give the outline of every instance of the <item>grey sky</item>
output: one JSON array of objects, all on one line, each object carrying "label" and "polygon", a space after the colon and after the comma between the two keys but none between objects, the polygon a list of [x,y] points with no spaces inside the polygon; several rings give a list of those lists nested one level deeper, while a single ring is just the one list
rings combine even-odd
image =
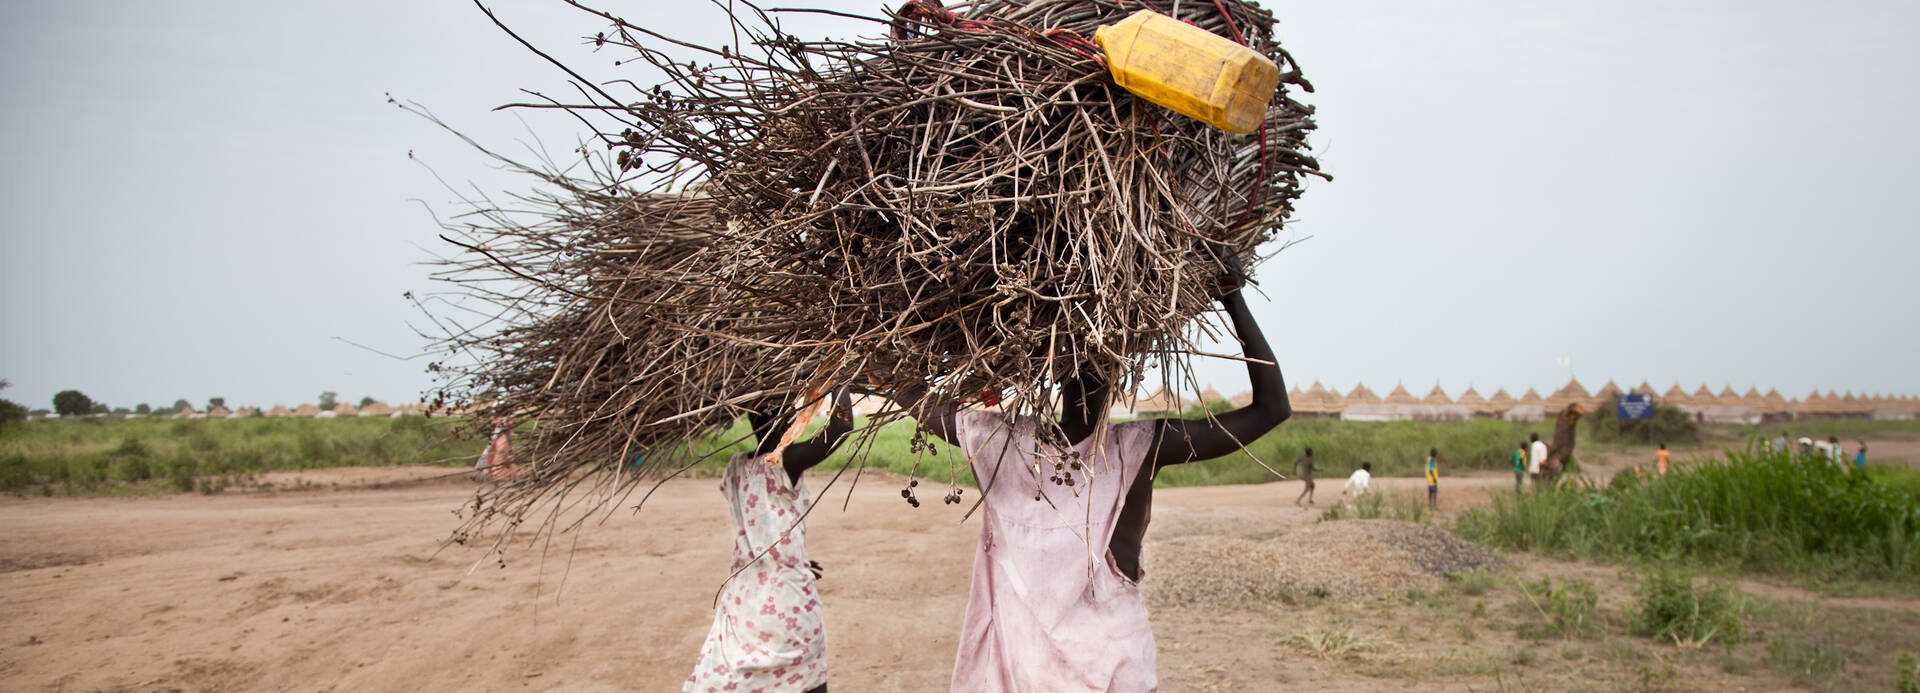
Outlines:
[{"label": "grey sky", "polygon": [[[1920,102],[1919,4],[1907,2],[1401,2],[1319,0],[1267,3],[1282,18],[1281,35],[1316,85],[1322,127],[1314,142],[1335,182],[1312,186],[1289,233],[1313,237],[1263,266],[1256,308],[1291,381],[1392,388],[1553,389],[1566,379],[1553,360],[1565,354],[1589,388],[1608,380],[1771,387],[1795,397],[1815,386],[1860,392],[1919,392],[1920,284],[1911,270],[1920,253],[1920,136],[1909,125]],[[347,398],[412,399],[431,386],[422,360],[396,361],[335,340],[336,336],[402,355],[419,350],[418,313],[400,294],[435,290],[419,262],[440,246],[423,202],[444,215],[458,208],[423,162],[448,181],[492,192],[525,187],[449,136],[385,103],[384,93],[417,101],[484,142],[511,150],[532,131],[556,154],[584,133],[564,118],[489,112],[524,88],[559,90],[565,78],[495,29],[468,2],[0,2],[0,161],[0,375],[15,385],[1,396],[44,408],[55,391],[71,387],[118,406],[224,396],[232,403],[295,404],[330,389]],[[497,10],[524,35],[605,77],[636,76],[576,46],[598,23],[555,2],[501,1]],[[605,3],[606,7],[674,34],[717,28],[702,2]],[[1235,364],[1204,363],[1201,372],[1226,392],[1244,385]],[[875,0],[816,0],[806,3],[874,14]],[[801,32],[850,31],[816,19]]]}]

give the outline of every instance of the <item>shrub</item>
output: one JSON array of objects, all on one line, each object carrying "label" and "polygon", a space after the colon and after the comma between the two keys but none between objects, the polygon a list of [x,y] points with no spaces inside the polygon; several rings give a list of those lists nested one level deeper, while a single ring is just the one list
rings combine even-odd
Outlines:
[{"label": "shrub", "polygon": [[1700,425],[1686,412],[1675,407],[1661,404],[1656,400],[1653,407],[1653,417],[1645,419],[1617,419],[1617,396],[1616,396],[1589,412],[1585,418],[1588,433],[1597,440],[1610,440],[1678,443],[1699,441],[1701,434]]},{"label": "shrub", "polygon": [[1605,489],[1589,482],[1522,496],[1495,495],[1491,506],[1464,512],[1456,529],[1463,537],[1502,547],[1621,561],[1677,560],[1695,563],[1725,563],[1756,572],[1920,582],[1920,511],[1911,498],[1865,474],[1850,473],[1837,466],[1798,463],[1787,454],[1733,450],[1718,458],[1680,463],[1668,476],[1615,483]]},{"label": "shrub", "polygon": [[33,478],[28,462],[25,456],[18,453],[0,456],[0,492],[18,493],[33,483]]},{"label": "shrub", "polygon": [[[1599,625],[1597,618],[1598,590],[1592,581],[1574,578],[1563,579],[1557,582],[1550,577],[1543,577],[1537,581],[1518,581],[1523,593],[1545,621],[1545,629],[1531,633],[1536,636],[1555,635],[1562,638],[1583,638],[1598,635]],[[1528,629],[1523,629],[1521,635],[1528,636]]]},{"label": "shrub", "polygon": [[1920,693],[1920,660],[1911,653],[1904,653],[1899,656],[1896,666],[1898,675],[1898,693]]},{"label": "shrub", "polygon": [[1843,672],[1847,656],[1836,643],[1808,640],[1792,635],[1785,635],[1768,640],[1766,647],[1769,662],[1776,671],[1798,685],[1809,686],[1831,680],[1833,675]]},{"label": "shrub", "polygon": [[1658,640],[1669,640],[1681,645],[1697,647],[1715,640],[1729,646],[1740,643],[1747,633],[1741,615],[1743,607],[1740,595],[1731,586],[1716,584],[1696,590],[1691,572],[1675,568],[1649,570],[1638,590],[1638,611],[1634,627],[1635,634]]}]

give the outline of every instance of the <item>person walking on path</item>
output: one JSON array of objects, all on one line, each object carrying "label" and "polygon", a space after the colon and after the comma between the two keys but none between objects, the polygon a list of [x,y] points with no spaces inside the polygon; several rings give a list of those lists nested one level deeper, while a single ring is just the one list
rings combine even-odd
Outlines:
[{"label": "person walking on path", "polygon": [[1661,442],[1656,453],[1658,474],[1663,477],[1668,473],[1669,467],[1669,460],[1670,454],[1665,443]]},{"label": "person walking on path", "polygon": [[1518,445],[1517,450],[1509,455],[1513,465],[1516,487],[1516,494],[1523,492],[1523,483],[1526,475],[1528,454],[1526,441],[1521,441]]},{"label": "person walking on path", "polygon": [[[1311,446],[1304,449],[1304,455],[1294,461],[1291,471],[1303,481],[1303,490],[1296,500],[1296,505],[1304,507],[1313,505],[1313,495],[1315,488],[1315,483],[1313,477],[1315,466],[1314,454]],[[1305,506],[1300,502],[1305,499]]]},{"label": "person walking on path", "polygon": [[804,538],[804,520],[813,503],[802,473],[825,459],[852,429],[851,398],[844,389],[837,395],[831,418],[823,431],[810,440],[790,444],[776,461],[770,460],[793,416],[748,415],[757,443],[756,450],[734,454],[724,471],[720,488],[727,499],[735,532],[731,574],[717,601],[713,620],[692,673],[683,684],[683,691],[800,691],[826,693],[827,657],[823,610],[815,584],[818,564],[809,559]]},{"label": "person walking on path", "polygon": [[[1010,419],[988,410],[957,411],[953,402],[934,403],[921,423],[925,431],[959,448],[980,484],[984,511],[950,689],[959,693],[983,691],[1111,691],[1133,693],[1157,690],[1157,651],[1140,587],[1142,545],[1150,517],[1154,477],[1164,467],[1233,454],[1292,415],[1280,368],[1237,287],[1219,296],[1243,347],[1254,400],[1247,406],[1201,419],[1157,419],[1112,423],[1107,418],[1112,393],[1109,378],[1085,370],[1062,385],[1062,414],[1058,422]],[[927,393],[919,387],[898,393],[899,404],[912,409]]]},{"label": "person walking on path", "polygon": [[1528,461],[1528,470],[1533,489],[1537,492],[1540,479],[1540,471],[1542,462],[1546,460],[1549,453],[1547,444],[1540,440],[1539,436],[1537,432],[1530,434],[1530,449]]},{"label": "person walking on path", "polygon": [[1425,477],[1427,485],[1427,497],[1430,510],[1437,510],[1438,475],[1437,462],[1437,448],[1430,448],[1429,456],[1427,457],[1425,469]]},{"label": "person walking on path", "polygon": [[1854,460],[1855,464],[1857,468],[1864,469],[1867,465],[1867,444],[1863,437],[1858,440],[1859,444],[1859,448]]},{"label": "person walking on path", "polygon": [[511,445],[512,424],[505,418],[496,418],[488,445],[476,461],[475,473],[478,480],[506,481],[512,479],[516,470],[512,460]]}]

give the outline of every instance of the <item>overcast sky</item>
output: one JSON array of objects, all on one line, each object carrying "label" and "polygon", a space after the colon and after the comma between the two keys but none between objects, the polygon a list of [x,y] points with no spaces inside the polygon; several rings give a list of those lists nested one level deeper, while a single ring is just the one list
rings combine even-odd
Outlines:
[{"label": "overcast sky", "polygon": [[[1920,2],[1637,1],[1608,2],[1301,0],[1266,3],[1283,21],[1278,32],[1317,87],[1320,129],[1312,141],[1334,181],[1311,186],[1287,234],[1307,240],[1261,267],[1254,305],[1292,383],[1412,389],[1553,390],[1566,380],[1559,356],[1582,381],[1777,388],[1793,397],[1811,390],[1919,393],[1920,131],[1912,126],[1920,107]],[[300,404],[329,389],[346,399],[412,400],[431,387],[424,361],[384,357],[348,341],[402,356],[420,351],[420,314],[402,295],[436,290],[422,262],[441,249],[430,213],[459,211],[441,180],[490,192],[526,188],[455,139],[387,103],[385,94],[418,102],[486,144],[516,151],[532,135],[559,154],[585,133],[568,119],[491,111],[526,88],[559,91],[565,77],[498,31],[469,3],[451,0],[284,2],[77,2],[0,2],[0,377],[13,384],[2,396],[39,408],[70,387],[117,406],[223,396],[232,404]],[[642,77],[579,45],[600,23],[556,2],[501,0],[495,9],[524,36],[603,77]],[[698,2],[605,2],[604,6],[670,34],[698,35],[719,26]],[[1200,372],[1227,393],[1245,386],[1237,364],[1206,363]],[[800,34],[872,32],[861,25],[812,20]],[[875,0],[813,0],[803,4],[876,14]]]}]

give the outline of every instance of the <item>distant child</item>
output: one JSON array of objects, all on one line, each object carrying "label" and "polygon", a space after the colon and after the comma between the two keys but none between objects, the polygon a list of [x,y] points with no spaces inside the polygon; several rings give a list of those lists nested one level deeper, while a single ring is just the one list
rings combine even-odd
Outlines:
[{"label": "distant child", "polygon": [[1517,494],[1523,492],[1523,484],[1527,467],[1527,441],[1521,441],[1518,445],[1518,449],[1509,456],[1513,464]]},{"label": "distant child", "polygon": [[1529,434],[1531,440],[1528,466],[1529,476],[1533,479],[1534,488],[1538,490],[1538,479],[1542,462],[1548,457],[1549,453],[1547,444],[1540,440],[1537,432]]},{"label": "distant child", "polygon": [[1425,474],[1427,485],[1427,495],[1430,510],[1437,510],[1437,484],[1438,480],[1437,461],[1437,448],[1430,448],[1429,456],[1426,461]]},{"label": "distant child", "polygon": [[1312,447],[1306,447],[1304,455],[1295,461],[1291,471],[1299,476],[1303,482],[1304,486],[1302,493],[1296,499],[1296,505],[1301,507],[1301,500],[1305,498],[1305,506],[1313,506],[1313,495],[1315,488],[1313,476],[1315,465],[1314,455]]},{"label": "distant child", "polygon": [[1856,467],[1863,469],[1866,467],[1867,453],[1867,445],[1864,439],[1859,439],[1859,448],[1854,460]]},{"label": "distant child", "polygon": [[1844,456],[1844,448],[1838,440],[1837,436],[1830,436],[1828,440],[1828,444],[1829,464],[1845,468]]},{"label": "distant child", "polygon": [[1659,444],[1659,448],[1656,453],[1657,461],[1657,468],[1659,475],[1664,476],[1668,473],[1670,454],[1664,442]]},{"label": "distant child", "polygon": [[511,447],[512,426],[506,418],[496,418],[489,443],[477,460],[475,467],[476,478],[481,481],[506,481],[512,479],[515,473],[515,467],[512,460]]},{"label": "distant child", "polygon": [[1370,490],[1371,462],[1363,462],[1360,469],[1353,472],[1343,487],[1343,493],[1349,494],[1356,500]]}]

